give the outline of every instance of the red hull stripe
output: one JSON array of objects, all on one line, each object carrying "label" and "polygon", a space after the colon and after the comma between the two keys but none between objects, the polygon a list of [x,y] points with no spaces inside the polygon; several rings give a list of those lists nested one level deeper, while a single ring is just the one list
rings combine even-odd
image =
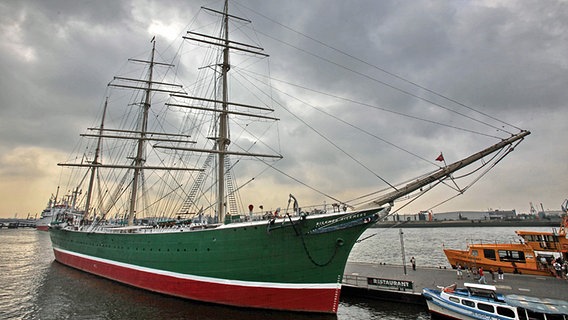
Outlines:
[{"label": "red hull stripe", "polygon": [[336,313],[339,300],[340,284],[293,284],[239,281],[201,277],[147,268],[97,258],[54,248],[56,260],[66,265],[107,278],[137,287],[152,291],[194,300],[244,307],[297,311]]},{"label": "red hull stripe", "polygon": [[49,230],[49,226],[47,225],[44,225],[40,226],[36,226],[36,229],[42,231],[47,231]]}]

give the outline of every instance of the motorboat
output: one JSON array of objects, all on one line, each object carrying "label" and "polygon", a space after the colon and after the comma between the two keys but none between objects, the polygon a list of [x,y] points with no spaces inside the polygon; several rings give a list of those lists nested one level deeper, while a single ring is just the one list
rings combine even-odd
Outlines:
[{"label": "motorboat", "polygon": [[525,274],[547,276],[555,276],[554,270],[547,264],[544,264],[539,261],[539,253],[535,252],[533,248],[526,244],[520,243],[476,243],[474,244],[469,244],[466,250],[444,249],[444,252],[451,266],[455,269],[459,265],[465,269],[471,269],[475,270],[480,267],[486,270],[493,269],[496,273],[499,268],[505,273]]},{"label": "motorboat", "polygon": [[533,297],[518,295],[504,295],[496,292],[496,286],[471,283],[464,283],[465,288],[457,288],[456,283],[447,287],[438,287],[437,289],[423,288],[423,294],[426,300],[428,306],[429,312],[433,315],[451,319],[505,319],[528,320],[532,319],[553,320],[568,320],[568,302],[561,300]]}]

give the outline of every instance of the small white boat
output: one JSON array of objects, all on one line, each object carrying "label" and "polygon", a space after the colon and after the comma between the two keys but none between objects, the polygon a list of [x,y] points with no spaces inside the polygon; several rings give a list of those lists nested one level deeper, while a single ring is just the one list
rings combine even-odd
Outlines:
[{"label": "small white boat", "polygon": [[426,299],[429,310],[432,315],[452,319],[490,319],[499,320],[503,319],[528,320],[532,319],[547,320],[568,320],[568,302],[560,300],[532,297],[517,295],[503,295],[496,292],[496,287],[492,285],[486,285],[470,283],[464,283],[465,288],[457,288],[456,284],[443,288],[435,289],[423,288],[423,294]]}]

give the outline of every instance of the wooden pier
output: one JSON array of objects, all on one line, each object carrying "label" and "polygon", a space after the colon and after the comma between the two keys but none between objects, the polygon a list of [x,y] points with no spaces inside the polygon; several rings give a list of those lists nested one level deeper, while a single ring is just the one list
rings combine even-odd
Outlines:
[{"label": "wooden pier", "polygon": [[[343,279],[341,295],[370,298],[405,303],[410,303],[426,305],[425,301],[422,295],[422,288],[435,288],[439,286],[446,286],[456,283],[459,287],[463,287],[464,282],[477,282],[473,275],[467,276],[466,272],[463,272],[463,279],[457,279],[457,270],[438,268],[418,267],[414,271],[410,266],[406,267],[406,275],[401,265],[392,265],[352,262],[348,262]],[[485,275],[487,284],[495,285],[499,293],[506,294],[514,294],[555,299],[568,300],[568,280],[549,277],[527,275],[505,274],[503,280],[498,280],[495,272],[495,283],[487,269]]]}]

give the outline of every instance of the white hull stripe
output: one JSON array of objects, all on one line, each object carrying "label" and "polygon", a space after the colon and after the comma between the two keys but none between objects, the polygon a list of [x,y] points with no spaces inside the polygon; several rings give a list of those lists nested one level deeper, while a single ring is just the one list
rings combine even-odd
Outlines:
[{"label": "white hull stripe", "polygon": [[180,279],[212,283],[216,284],[237,286],[250,287],[289,289],[340,289],[341,285],[340,283],[302,283],[298,284],[294,283],[283,283],[261,282],[234,280],[222,279],[216,278],[192,275],[156,269],[129,264],[82,254],[58,248],[53,248],[54,251],[58,251],[65,254],[75,256],[80,258],[99,262],[116,266],[118,267],[131,269],[143,272],[166,276]]}]

